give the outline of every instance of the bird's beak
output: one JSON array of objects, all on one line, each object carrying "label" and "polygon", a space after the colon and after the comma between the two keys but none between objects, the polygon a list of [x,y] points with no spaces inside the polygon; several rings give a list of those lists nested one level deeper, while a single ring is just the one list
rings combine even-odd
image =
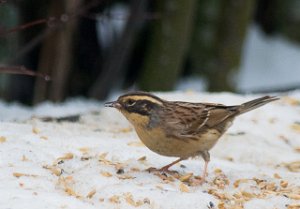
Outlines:
[{"label": "bird's beak", "polygon": [[106,107],[111,107],[119,109],[121,106],[121,104],[117,101],[113,101],[111,102],[107,102],[103,105]]}]

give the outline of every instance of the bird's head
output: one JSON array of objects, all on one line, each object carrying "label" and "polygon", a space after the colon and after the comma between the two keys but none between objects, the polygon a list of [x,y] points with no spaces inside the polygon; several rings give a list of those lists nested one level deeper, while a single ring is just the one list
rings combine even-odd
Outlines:
[{"label": "bird's head", "polygon": [[107,107],[113,107],[117,109],[134,125],[143,124],[148,123],[151,117],[151,115],[153,115],[155,111],[159,110],[162,106],[164,102],[163,100],[151,94],[144,92],[134,92],[132,93],[128,93],[121,96],[115,101],[105,103],[106,108]]}]

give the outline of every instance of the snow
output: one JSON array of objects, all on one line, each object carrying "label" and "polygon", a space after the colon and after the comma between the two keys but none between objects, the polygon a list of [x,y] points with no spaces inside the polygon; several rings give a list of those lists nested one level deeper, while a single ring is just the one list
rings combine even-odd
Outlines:
[{"label": "snow", "polygon": [[57,103],[45,102],[37,106],[32,109],[28,107],[21,105],[17,103],[10,103],[0,102],[0,109],[5,111],[0,111],[0,121],[5,121],[22,120],[37,116],[42,117],[47,116],[58,117],[62,117],[87,112],[93,110],[97,110],[99,107],[99,102],[91,100],[88,101],[83,99],[78,98],[70,99],[63,104]]},{"label": "snow", "polygon": [[[113,109],[103,107],[103,103],[81,98],[71,99],[62,104],[46,102],[31,108],[15,103],[0,102],[0,208],[9,209],[72,208],[152,208],[156,209],[187,208],[244,208],[248,209],[265,208],[299,208],[300,200],[300,118],[300,90],[279,95],[281,99],[237,118],[232,126],[211,151],[211,161],[209,165],[209,174],[204,185],[193,185],[195,176],[201,175],[204,163],[201,158],[189,159],[173,167],[179,174],[166,176],[145,171],[149,167],[161,167],[176,159],[155,154],[142,145],[133,129],[120,113]],[[237,78],[239,91],[248,92],[259,89],[283,88],[300,82],[299,67],[300,48],[279,36],[267,39],[256,26],[252,26],[247,37],[242,60],[241,71]],[[228,93],[202,93],[206,85],[205,80],[198,78],[187,78],[177,85],[177,92],[157,93],[157,95],[169,100],[215,102],[229,105],[238,104],[263,95],[240,95]],[[58,122],[55,118],[81,115],[76,122],[67,121]],[[190,182],[183,182],[182,178],[192,174]],[[114,93],[111,99],[115,99],[120,93]],[[45,123],[44,118],[53,119]],[[115,32],[121,30],[120,25]]]},{"label": "snow", "polygon": [[102,48],[107,49],[113,45],[113,44],[116,40],[122,33],[124,29],[127,22],[127,20],[129,16],[129,8],[125,4],[117,3],[111,6],[111,8],[107,9],[102,13],[105,15],[102,15],[98,16],[97,21],[96,27],[98,36],[98,40]]},{"label": "snow", "polygon": [[[84,99],[71,100],[61,104],[44,103],[38,106],[30,108],[15,104],[0,103],[1,111],[0,140],[0,208],[29,208],[33,209],[48,208],[168,208],[207,208],[211,204],[215,208],[237,208],[238,202],[248,209],[261,208],[286,208],[286,205],[300,204],[300,162],[300,130],[299,126],[300,106],[300,90],[281,95],[281,100],[269,104],[239,117],[211,151],[211,158],[207,183],[200,185],[190,185],[168,174],[169,179],[163,180],[164,176],[144,171],[150,167],[161,167],[175,159],[155,154],[142,145],[131,126],[117,110],[103,107],[103,103]],[[191,91],[181,92],[157,93],[157,95],[170,100],[198,101],[223,103],[229,105],[238,104],[262,95],[240,95],[228,93],[220,93],[210,94]],[[182,176],[189,173],[200,175],[204,164],[201,158],[187,160],[173,167]],[[76,114],[81,114],[78,122],[57,121],[43,122],[41,117],[61,117]]]},{"label": "snow", "polygon": [[250,28],[246,39],[241,63],[240,72],[237,76],[237,83],[238,89],[242,92],[248,92],[260,90],[281,89],[291,88],[295,86],[299,87],[300,79],[300,50],[299,45],[291,42],[279,35],[271,37],[267,37],[257,26],[253,25]]},{"label": "snow", "polygon": [[[256,25],[252,25],[249,29],[247,36],[245,40],[245,44],[242,53],[240,69],[237,74],[232,75],[238,91],[239,92],[247,93],[252,92],[274,91],[298,88],[300,81],[300,48],[298,43],[294,43],[279,35],[273,36],[266,36]],[[187,77],[181,79],[177,84],[175,90],[188,90],[203,91],[207,90],[207,80],[202,77]]]}]

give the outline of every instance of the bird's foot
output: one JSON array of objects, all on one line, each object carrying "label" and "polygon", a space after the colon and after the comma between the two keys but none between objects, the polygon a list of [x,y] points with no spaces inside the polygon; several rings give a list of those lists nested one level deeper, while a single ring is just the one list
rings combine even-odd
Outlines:
[{"label": "bird's foot", "polygon": [[174,170],[170,170],[168,169],[169,168],[163,167],[159,169],[157,168],[151,167],[145,170],[148,171],[150,173],[163,173],[172,175],[174,174],[178,174],[178,172]]}]

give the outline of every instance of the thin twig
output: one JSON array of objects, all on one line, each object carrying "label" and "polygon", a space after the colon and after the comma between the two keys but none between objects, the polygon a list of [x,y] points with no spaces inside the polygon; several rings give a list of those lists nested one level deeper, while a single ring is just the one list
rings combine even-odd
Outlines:
[{"label": "thin twig", "polygon": [[34,26],[47,23],[49,21],[46,19],[38,19],[40,20],[36,20],[25,24],[20,25],[4,31],[5,32],[0,32],[0,37],[3,36],[5,36],[11,33],[23,30]]},{"label": "thin twig", "polygon": [[51,79],[49,75],[44,74],[35,72],[23,66],[1,66],[0,69],[0,73],[16,74],[23,75],[34,76],[43,78],[46,81],[50,81]]},{"label": "thin twig", "polygon": [[105,1],[111,1],[109,0],[93,0],[95,1],[91,1],[87,4],[76,11],[70,14],[64,13],[60,15],[42,19],[24,24],[13,28],[6,31],[2,33],[0,33],[0,37],[4,35],[10,34],[10,33],[36,26],[37,25],[44,24],[46,23],[48,27],[46,28],[39,34],[22,47],[16,55],[11,59],[10,59],[9,63],[13,63],[19,58],[23,56],[34,48],[47,36],[53,32],[61,28],[65,24],[72,19],[82,16],[85,13],[90,9],[95,7],[98,6]]}]

